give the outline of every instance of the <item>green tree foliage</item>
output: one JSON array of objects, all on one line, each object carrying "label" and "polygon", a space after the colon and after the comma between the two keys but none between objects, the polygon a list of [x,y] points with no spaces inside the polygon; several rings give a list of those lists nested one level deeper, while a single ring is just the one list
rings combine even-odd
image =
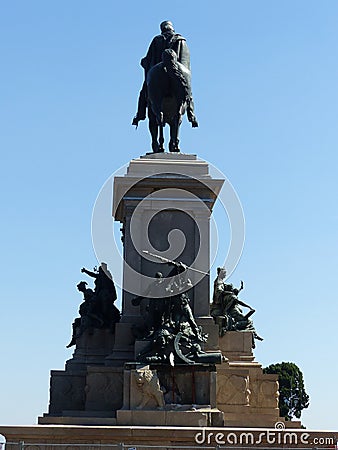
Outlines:
[{"label": "green tree foliage", "polygon": [[301,411],[309,406],[309,397],[305,390],[303,375],[301,371],[297,365],[290,362],[283,362],[281,363],[273,364],[263,369],[264,373],[269,374],[277,374],[279,377],[279,394],[280,392],[279,403],[280,415],[290,421],[293,417],[300,418],[301,414]]}]

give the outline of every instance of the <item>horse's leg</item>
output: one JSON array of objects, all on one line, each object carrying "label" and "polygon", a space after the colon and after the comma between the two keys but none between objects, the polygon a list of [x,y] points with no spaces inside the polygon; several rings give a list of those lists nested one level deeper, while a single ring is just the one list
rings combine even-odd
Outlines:
[{"label": "horse's leg", "polygon": [[160,152],[164,152],[164,134],[163,130],[164,126],[163,121],[163,113],[160,113],[160,117],[159,132],[159,147],[158,151]]},{"label": "horse's leg", "polygon": [[157,123],[156,118],[151,109],[152,108],[148,108],[149,128],[152,140],[152,149],[154,153],[160,152],[159,148],[158,140],[158,127]]},{"label": "horse's leg", "polygon": [[179,143],[179,128],[181,124],[182,120],[182,116],[178,113],[174,118],[170,125],[170,139],[169,148],[170,152],[180,152]]}]

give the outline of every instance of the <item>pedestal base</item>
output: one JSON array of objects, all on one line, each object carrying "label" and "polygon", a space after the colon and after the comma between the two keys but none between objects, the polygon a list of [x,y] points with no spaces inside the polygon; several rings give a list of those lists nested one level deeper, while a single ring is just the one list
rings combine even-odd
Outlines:
[{"label": "pedestal base", "polygon": [[253,335],[251,331],[245,331],[241,332],[237,331],[230,331],[225,333],[223,337],[219,337],[219,348],[224,356],[230,361],[247,361],[249,362],[254,360],[254,357],[252,349]]},{"label": "pedestal base", "polygon": [[72,358],[66,362],[66,370],[80,371],[84,369],[89,365],[105,365],[105,359],[111,352],[114,346],[115,340],[115,334],[110,331],[112,330],[104,329],[96,329],[94,328],[90,334],[87,329],[81,336],[76,339],[76,346]]},{"label": "pedestal base", "polygon": [[252,341],[253,337],[252,332],[227,332],[224,336],[219,338],[219,347],[223,355],[228,358],[228,362],[217,366],[217,407],[224,412],[224,426],[237,427],[251,426],[258,427],[273,427],[276,422],[284,421],[279,416],[278,399],[279,401],[278,382],[278,376],[273,374],[264,374],[260,364],[254,360],[254,356],[252,350]]},{"label": "pedestal base", "polygon": [[211,409],[210,406],[200,407],[194,411],[192,405],[180,405],[182,409],[174,410],[142,411],[138,410],[123,410],[117,411],[117,425],[162,426],[196,427],[219,426],[224,426],[223,413],[216,409]]},{"label": "pedestal base", "polygon": [[94,329],[92,333],[86,332],[77,339],[76,347],[72,358],[66,362],[65,370],[51,371],[50,386],[50,400],[48,413],[38,419],[40,424],[107,424],[112,425],[116,422],[111,420],[115,415],[115,411],[122,407],[123,375],[123,367],[105,367],[106,358],[111,352],[114,346],[115,336],[110,330],[100,329]]}]

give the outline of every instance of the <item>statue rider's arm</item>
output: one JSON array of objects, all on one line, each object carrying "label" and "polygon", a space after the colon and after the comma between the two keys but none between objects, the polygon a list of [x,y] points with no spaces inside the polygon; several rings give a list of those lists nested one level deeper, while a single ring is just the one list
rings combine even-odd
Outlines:
[{"label": "statue rider's arm", "polygon": [[145,70],[147,72],[150,68],[152,64],[153,59],[154,59],[156,44],[157,37],[154,37],[148,49],[146,56],[143,58],[142,58],[140,63],[141,65]]}]

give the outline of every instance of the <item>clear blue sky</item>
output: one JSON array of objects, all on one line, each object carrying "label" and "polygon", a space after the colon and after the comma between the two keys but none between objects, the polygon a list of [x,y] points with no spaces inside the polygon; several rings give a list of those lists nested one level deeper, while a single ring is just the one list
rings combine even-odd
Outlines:
[{"label": "clear blue sky", "polygon": [[[131,125],[143,73],[139,63],[162,20],[171,19],[177,31],[186,37],[191,51],[195,104],[200,127],[192,130],[186,121],[182,127],[182,150],[210,161],[230,179],[242,202],[246,221],[246,242],[241,260],[230,280],[237,285],[242,278],[247,286],[241,297],[256,308],[255,322],[258,332],[266,338],[256,349],[256,359],[265,366],[274,362],[293,361],[302,369],[311,403],[303,418],[304,425],[313,429],[338,429],[336,381],[338,369],[337,346],[337,261],[338,215],[337,208],[338,26],[338,2],[331,0],[323,2],[309,0],[172,2],[168,8],[163,2],[64,1],[12,1],[1,1],[0,28],[1,71],[0,75],[1,219],[1,325],[0,424],[34,424],[38,416],[47,410],[50,369],[62,369],[73,350],[65,349],[81,298],[76,290],[76,283],[82,279],[81,266],[90,268],[97,264],[91,242],[91,215],[96,196],[107,178],[120,167],[149,150],[149,138],[146,123],[141,124],[136,132]],[[223,223],[218,223],[221,236]]]}]

